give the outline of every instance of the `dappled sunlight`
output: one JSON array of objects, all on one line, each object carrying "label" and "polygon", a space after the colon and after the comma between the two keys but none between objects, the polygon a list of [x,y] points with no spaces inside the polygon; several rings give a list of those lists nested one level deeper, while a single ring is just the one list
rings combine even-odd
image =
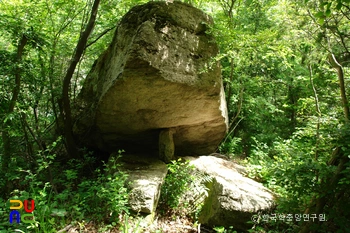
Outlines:
[{"label": "dappled sunlight", "polygon": [[349,108],[350,42],[350,0],[311,0],[299,1],[289,0],[205,1],[201,0],[161,1],[135,0],[122,1],[78,0],[0,0],[0,203],[0,232],[33,232],[44,233],[83,232],[128,233],[132,232],[167,233],[175,232],[202,233],[266,232],[273,233],[288,232],[309,233],[348,232],[350,228],[350,112]]}]

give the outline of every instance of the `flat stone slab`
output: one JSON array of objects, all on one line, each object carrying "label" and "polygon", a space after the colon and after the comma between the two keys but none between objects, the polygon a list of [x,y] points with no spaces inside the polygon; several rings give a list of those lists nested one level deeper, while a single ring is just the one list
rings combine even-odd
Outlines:
[{"label": "flat stone slab", "polygon": [[155,212],[158,202],[160,194],[161,186],[163,184],[165,177],[167,173],[167,167],[165,163],[161,161],[156,158],[152,158],[141,155],[130,155],[128,154],[119,159],[118,162],[121,162],[121,170],[124,171],[129,175],[128,180],[129,183],[128,188],[130,190],[129,195],[129,202],[131,209],[137,213],[153,214]]}]

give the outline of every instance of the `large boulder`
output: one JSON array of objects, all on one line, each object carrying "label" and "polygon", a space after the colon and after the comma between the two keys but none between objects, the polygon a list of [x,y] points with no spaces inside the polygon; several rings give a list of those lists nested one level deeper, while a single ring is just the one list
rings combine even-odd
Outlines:
[{"label": "large boulder", "polygon": [[[206,174],[212,178],[211,182],[207,183],[208,192],[206,198],[201,199],[204,203],[199,219],[202,224],[213,226],[223,226],[228,227],[233,226],[234,230],[244,231],[251,228],[251,225],[246,222],[251,221],[252,216],[257,213],[272,210],[275,206],[275,199],[273,193],[261,184],[244,176],[244,169],[242,166],[238,165],[233,162],[212,156],[201,156],[199,157],[185,157],[185,159],[190,160],[189,164],[194,166],[199,171]],[[191,190],[192,195],[198,195],[195,190]]]},{"label": "large boulder", "polygon": [[[162,147],[166,161],[172,160],[173,155],[197,155],[210,153],[215,150],[227,131],[227,112],[219,63],[212,58],[218,54],[218,48],[212,36],[206,33],[213,20],[201,11],[185,3],[150,2],[133,8],[122,18],[113,40],[108,48],[95,63],[85,82],[77,101],[74,118],[75,122],[73,130],[76,137],[81,144],[111,152],[117,149],[125,149],[128,153],[139,150],[159,153],[159,148]],[[159,143],[159,136],[162,131],[162,135]]]}]

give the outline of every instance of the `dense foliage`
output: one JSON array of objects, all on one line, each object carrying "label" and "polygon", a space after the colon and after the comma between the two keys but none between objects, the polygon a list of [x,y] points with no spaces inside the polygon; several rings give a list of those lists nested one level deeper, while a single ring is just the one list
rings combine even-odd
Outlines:
[{"label": "dense foliage", "polygon": [[263,182],[279,195],[277,212],[283,214],[326,214],[327,221],[305,222],[307,221],[277,222],[274,227],[279,232],[290,230],[304,232],[314,231],[319,232],[345,232],[349,227],[347,219],[350,215],[347,203],[349,203],[349,108],[346,92],[349,86],[349,50],[350,42],[349,1],[343,1],[256,1],[219,1],[224,12],[214,15],[216,20],[224,23],[216,24],[213,30],[221,45],[221,61],[224,68],[223,74],[226,87],[227,101],[230,113],[230,131],[221,147],[221,151],[245,158],[251,170],[251,177]]},{"label": "dense foliage", "polygon": [[[350,227],[350,168],[349,164],[350,148],[349,104],[347,99],[350,82],[350,0],[217,0],[213,1],[197,0],[187,0],[186,2],[202,9],[214,18],[215,24],[208,32],[215,36],[220,47],[220,54],[215,59],[221,62],[230,122],[229,132],[218,150],[233,158],[242,160],[249,168],[251,177],[262,182],[278,195],[277,214],[325,214],[327,221],[256,222],[255,231],[296,232],[346,232]],[[30,197],[36,200],[38,216],[35,224],[28,226],[42,232],[56,231],[75,219],[80,225],[89,220],[105,223],[108,227],[119,223],[121,213],[127,213],[125,184],[127,176],[121,172],[116,176],[107,176],[102,162],[83,148],[76,148],[69,134],[69,111],[94,60],[108,46],[119,19],[133,6],[148,1],[136,0],[94,0],[50,1],[38,0],[0,1],[0,169],[0,200],[3,204],[11,198],[17,197],[23,200]],[[166,198],[173,207],[177,204],[176,196],[170,196]],[[178,185],[182,187],[185,181],[169,176]],[[9,224],[0,225],[0,230],[9,229]],[[90,13],[99,8],[95,20]],[[1,211],[7,212],[9,206],[0,206]],[[169,168],[179,170],[175,162]],[[1,214],[1,224],[8,221]],[[87,33],[89,28],[94,29],[91,34]]]}]

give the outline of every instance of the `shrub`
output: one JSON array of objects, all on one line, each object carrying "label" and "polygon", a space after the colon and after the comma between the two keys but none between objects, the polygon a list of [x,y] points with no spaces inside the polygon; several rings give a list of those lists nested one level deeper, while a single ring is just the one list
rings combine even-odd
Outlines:
[{"label": "shrub", "polygon": [[165,204],[172,209],[178,208],[180,202],[181,196],[189,188],[189,184],[196,178],[192,174],[193,170],[194,170],[193,166],[189,166],[189,161],[183,161],[181,158],[175,161],[171,161],[168,165],[168,173],[165,179],[165,181],[161,189],[160,203]]}]

